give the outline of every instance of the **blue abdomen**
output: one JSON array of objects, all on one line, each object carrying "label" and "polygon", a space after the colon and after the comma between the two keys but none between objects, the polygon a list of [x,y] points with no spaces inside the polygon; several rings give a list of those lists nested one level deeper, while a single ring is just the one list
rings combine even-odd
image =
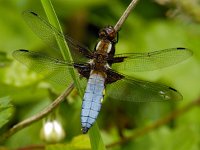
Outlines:
[{"label": "blue abdomen", "polygon": [[97,74],[95,73],[90,75],[87,86],[84,96],[82,104],[81,121],[82,127],[82,131],[83,133],[87,133],[87,132],[93,124],[95,121],[98,115],[101,108],[101,101],[102,101],[104,96],[103,92],[105,87],[104,86],[105,79],[103,78],[101,74]]}]

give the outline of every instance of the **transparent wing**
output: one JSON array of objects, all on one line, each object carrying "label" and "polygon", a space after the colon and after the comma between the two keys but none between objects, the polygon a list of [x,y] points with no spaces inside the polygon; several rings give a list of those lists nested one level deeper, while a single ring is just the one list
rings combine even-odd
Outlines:
[{"label": "transparent wing", "polygon": [[172,88],[161,84],[145,81],[140,80],[132,78],[124,78],[106,86],[106,98],[110,98],[120,100],[136,102],[142,102],[161,101],[166,101],[170,100],[171,101],[175,101],[182,100],[182,95],[176,90]]},{"label": "transparent wing", "polygon": [[24,19],[28,25],[36,35],[42,39],[46,44],[51,46],[56,49],[59,49],[55,36],[62,39],[66,41],[69,47],[74,61],[76,62],[83,61],[81,62],[89,60],[86,58],[90,58],[92,54],[91,53],[89,49],[77,41],[66,35],[64,35],[58,30],[44,19],[37,14],[31,11],[26,11],[22,13]]},{"label": "transparent wing", "polygon": [[72,64],[49,57],[46,56],[36,52],[25,50],[17,50],[13,52],[13,57],[20,62],[24,64],[29,68],[34,71],[41,74],[48,79],[53,81],[59,84],[63,85],[67,85],[72,81],[70,75],[69,70],[68,72],[68,67],[73,67],[73,64]]},{"label": "transparent wing", "polygon": [[[155,51],[147,53],[137,53],[121,54],[115,55],[115,57],[112,65],[112,69],[114,70],[118,70],[119,72],[128,71],[133,71],[137,72],[144,71],[149,71],[158,69],[172,65],[176,64],[188,58],[192,55],[192,51],[186,48],[172,48],[163,50],[157,51]],[[114,63],[117,62],[119,63]]]}]

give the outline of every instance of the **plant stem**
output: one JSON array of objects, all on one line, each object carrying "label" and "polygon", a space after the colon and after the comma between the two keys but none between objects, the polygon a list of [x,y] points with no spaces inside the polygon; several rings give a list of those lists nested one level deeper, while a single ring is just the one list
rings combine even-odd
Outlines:
[{"label": "plant stem", "polygon": [[39,120],[43,118],[53,111],[64,99],[64,98],[68,96],[73,89],[74,88],[74,84],[69,84],[71,85],[67,88],[66,88],[64,92],[59,96],[48,106],[47,107],[37,114],[29,118],[22,121],[15,125],[6,132],[0,137],[0,142],[4,141],[6,139],[18,131],[22,129]]},{"label": "plant stem", "polygon": [[[50,24],[51,24],[56,28],[62,33],[63,33],[63,32],[58,19],[52,4],[51,1],[52,0],[41,0],[41,2],[42,4],[48,19]],[[59,46],[61,53],[65,61],[66,60],[70,62],[73,62],[73,60],[71,56],[70,51],[65,40],[61,40],[63,39],[56,37],[56,34],[55,37]],[[78,77],[77,77],[74,69],[73,67],[71,68],[67,68],[65,69],[69,69],[70,75],[71,73],[71,78],[72,78],[75,84],[75,86],[78,90],[78,91],[82,98],[83,94],[83,90],[81,88]],[[64,35],[63,38],[64,39]]]},{"label": "plant stem", "polygon": [[132,0],[132,1],[122,15],[114,27],[114,28],[117,33],[120,29],[122,25],[125,21],[131,12],[131,11],[137,3],[139,0]]}]

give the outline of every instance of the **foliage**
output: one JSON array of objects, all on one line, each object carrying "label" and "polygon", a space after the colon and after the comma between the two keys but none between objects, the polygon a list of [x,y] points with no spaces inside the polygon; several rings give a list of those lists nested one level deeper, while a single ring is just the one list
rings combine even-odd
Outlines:
[{"label": "foliage", "polygon": [[[99,127],[105,144],[109,144],[134,134],[138,128],[142,128],[154,122],[160,118],[164,118],[169,112],[180,108],[200,98],[200,86],[199,82],[200,70],[200,45],[199,38],[200,34],[199,19],[200,15],[196,8],[200,8],[198,4],[195,0],[174,1],[170,0],[166,4],[160,1],[154,2],[149,0],[143,1],[141,0],[126,21],[119,33],[119,41],[116,47],[116,53],[125,53],[150,51],[175,47],[186,47],[191,49],[194,53],[193,57],[182,63],[175,66],[150,72],[138,73],[126,72],[126,74],[142,79],[150,81],[163,83],[171,86],[177,89],[182,93],[184,100],[180,102],[174,103],[167,102],[163,103],[140,103],[118,102],[110,99],[103,102],[103,107],[97,122]],[[21,0],[17,1],[12,0],[8,2],[4,0],[0,2],[0,98],[0,118],[1,134],[6,131],[15,124],[35,114],[41,110],[57,97],[65,87],[46,81],[33,71],[29,70],[12,58],[11,53],[17,49],[28,49],[45,53],[50,56],[59,57],[58,51],[52,50],[42,42],[29,28],[24,22],[21,16],[21,12],[25,10],[33,10],[45,17],[40,1],[25,1]],[[56,13],[64,31],[79,41],[83,43],[92,49],[95,45],[98,29],[109,24],[114,25],[128,5],[130,1],[115,0],[111,2],[103,0],[94,1],[90,0],[85,1],[77,0],[72,1],[52,1]],[[57,111],[56,117],[61,123],[66,133],[66,137],[61,143],[48,145],[44,141],[40,140],[40,131],[42,127],[42,120],[20,131],[5,141],[2,146],[6,149],[11,148],[18,148],[41,145],[45,148],[50,149],[62,149],[66,148],[77,149],[91,149],[88,136],[81,135],[80,126],[80,116],[81,100],[75,89],[62,104]],[[199,149],[199,145],[200,117],[199,118],[200,109],[197,105],[171,122],[142,136],[138,136],[136,139],[112,148],[115,149],[136,149],[140,150],[147,149],[158,150],[162,149],[191,150],[195,150]],[[186,5],[186,1],[192,1],[194,5]],[[14,105],[15,111],[12,110]]]},{"label": "foliage", "polygon": [[0,98],[0,128],[2,128],[11,118],[14,112],[14,109],[12,103],[11,105],[11,100],[7,97],[3,97],[5,98]]}]

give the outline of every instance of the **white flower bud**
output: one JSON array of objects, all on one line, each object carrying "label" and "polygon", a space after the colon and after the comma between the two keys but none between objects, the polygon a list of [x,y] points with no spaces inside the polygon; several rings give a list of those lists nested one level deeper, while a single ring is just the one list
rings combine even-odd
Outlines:
[{"label": "white flower bud", "polygon": [[65,135],[65,132],[61,124],[56,120],[52,120],[50,121],[46,121],[44,124],[42,129],[41,130],[41,138],[45,141],[49,143],[56,143],[64,139]]}]

